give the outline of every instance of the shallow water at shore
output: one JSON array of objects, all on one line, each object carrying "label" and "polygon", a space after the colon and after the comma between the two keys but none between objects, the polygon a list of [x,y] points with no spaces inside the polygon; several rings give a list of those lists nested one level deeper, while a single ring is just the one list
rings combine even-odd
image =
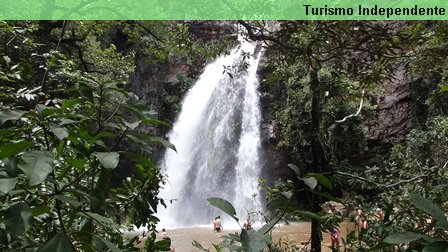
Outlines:
[{"label": "shallow water at shore", "polygon": [[[224,225],[224,231],[220,233],[213,232],[212,226],[208,227],[201,226],[203,227],[190,227],[167,230],[168,236],[172,239],[172,244],[176,250],[176,252],[198,252],[199,250],[192,246],[192,242],[195,240],[201,243],[204,248],[213,248],[209,251],[214,251],[212,243],[217,244],[223,240],[221,237],[226,234],[236,232],[236,229],[230,230],[226,230]],[[273,231],[273,238],[274,242],[278,241],[281,237],[285,237],[291,242],[289,243],[298,245],[309,242],[310,238],[311,224],[308,222],[297,222],[292,224],[278,226]],[[323,234],[322,251],[327,252],[331,251],[330,247],[331,243],[329,238],[329,234]],[[353,230],[353,226],[349,224],[345,224],[341,226],[341,236],[345,237],[348,230]],[[157,234],[157,239],[161,239],[161,233]],[[143,242],[137,246],[138,247],[143,247]],[[132,233],[137,235],[141,234],[141,232],[137,233]]]}]

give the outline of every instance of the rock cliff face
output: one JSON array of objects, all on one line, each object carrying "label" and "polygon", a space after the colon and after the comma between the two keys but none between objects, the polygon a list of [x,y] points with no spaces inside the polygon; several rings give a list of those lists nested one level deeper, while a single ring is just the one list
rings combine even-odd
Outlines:
[{"label": "rock cliff face", "polygon": [[362,156],[361,164],[371,166],[379,162],[378,155],[385,154],[395,144],[402,142],[410,131],[412,126],[412,101],[409,89],[413,80],[408,76],[403,68],[398,68],[393,79],[380,83],[380,88],[381,94],[377,97],[376,102],[377,108],[374,115],[368,119],[364,120],[364,124],[366,133],[366,149]]},{"label": "rock cliff face", "polygon": [[236,39],[238,35],[236,29],[235,25],[228,21],[189,21],[189,30],[191,33],[204,40],[222,39],[224,37],[228,37]]},{"label": "rock cliff face", "polygon": [[[379,84],[378,90],[379,94],[374,101],[369,102],[377,108],[368,116],[361,115],[365,131],[366,143],[364,149],[356,160],[350,160],[354,166],[371,166],[377,164],[382,161],[381,157],[389,151],[392,146],[405,140],[412,127],[413,110],[411,94],[409,90],[411,84],[415,79],[408,75],[403,67],[398,67],[391,78]],[[281,91],[271,87],[271,90],[261,90],[265,95],[261,97],[263,121],[261,126],[262,138],[262,142],[265,152],[266,165],[272,177],[288,177],[291,173],[287,165],[290,161],[288,159],[288,153],[283,153],[277,145],[279,138],[279,133],[275,115],[274,106]],[[269,73],[261,64],[259,74],[261,78],[266,78]],[[265,57],[264,61],[269,61],[269,52]]]},{"label": "rock cliff face", "polygon": [[[272,90],[263,90],[262,84],[260,87],[260,92],[265,94],[260,99],[262,115],[261,130],[260,129],[261,134],[262,148],[264,150],[265,172],[263,176],[275,178],[284,178],[290,175],[290,171],[287,167],[289,162],[287,159],[287,154],[282,152],[277,145],[279,140],[277,123],[275,117],[274,105],[276,101],[277,93],[281,90],[270,89]],[[262,59],[261,58],[258,74],[260,81],[270,73],[265,67],[270,57],[270,53],[268,50]]]},{"label": "rock cliff face", "polygon": [[411,115],[409,85],[412,81],[403,68],[400,68],[396,70],[394,78],[393,78],[380,84],[380,89],[382,93],[377,99],[377,113],[374,119],[367,120],[364,124],[367,128],[367,137],[369,141],[389,143],[397,143],[403,140],[410,129],[410,123]]}]

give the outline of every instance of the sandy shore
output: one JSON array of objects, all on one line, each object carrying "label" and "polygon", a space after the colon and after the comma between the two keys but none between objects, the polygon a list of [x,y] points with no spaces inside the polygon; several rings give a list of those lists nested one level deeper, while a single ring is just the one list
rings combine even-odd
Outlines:
[{"label": "sandy shore", "polygon": [[[211,225],[210,227],[196,227],[182,228],[167,230],[168,236],[172,239],[172,243],[177,252],[198,252],[199,250],[192,246],[192,242],[195,240],[201,243],[206,248],[213,248],[212,243],[218,244],[223,240],[222,236],[229,233],[237,232],[237,230],[227,230],[225,229],[220,233],[213,232]],[[282,225],[273,229],[273,238],[274,242],[278,242],[282,237],[282,241],[297,245],[304,244],[309,242],[310,236],[311,226],[309,222],[299,222],[295,223],[292,223],[288,225]],[[323,234],[324,239],[322,243],[322,251],[327,252],[331,252],[330,248],[331,242],[328,234]],[[341,227],[342,238],[346,236],[347,230],[354,230],[350,225],[345,225]],[[141,235],[142,232],[134,232],[132,233],[126,233],[125,236]],[[144,239],[140,244],[136,245],[137,247],[142,248],[144,243]],[[157,239],[161,239],[161,235],[157,233]],[[210,250],[214,252],[214,249]]]}]

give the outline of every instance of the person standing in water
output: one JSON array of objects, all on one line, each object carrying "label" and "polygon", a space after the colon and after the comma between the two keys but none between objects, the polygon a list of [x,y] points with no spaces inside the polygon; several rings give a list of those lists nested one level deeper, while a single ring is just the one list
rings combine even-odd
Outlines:
[{"label": "person standing in water", "polygon": [[250,215],[248,215],[246,220],[243,225],[243,229],[249,230],[253,229],[251,227]]},{"label": "person standing in water", "polygon": [[165,228],[163,228],[161,232],[162,238],[168,237],[167,233]]},{"label": "person standing in water", "polygon": [[214,221],[213,224],[215,233],[216,232],[221,232],[223,229],[221,223],[220,216],[217,216]]},{"label": "person standing in water", "polygon": [[[330,233],[331,247],[332,251],[339,251],[339,250],[340,244],[339,246],[340,231],[339,227],[336,225],[335,225],[331,228]],[[336,206],[332,203],[329,205],[329,209],[330,208],[328,212],[336,216],[337,214],[336,210]]]}]

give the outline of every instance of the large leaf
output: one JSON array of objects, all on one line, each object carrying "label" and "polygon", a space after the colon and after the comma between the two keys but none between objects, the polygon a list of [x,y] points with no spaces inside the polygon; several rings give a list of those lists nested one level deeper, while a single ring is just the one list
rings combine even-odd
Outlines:
[{"label": "large leaf", "polygon": [[445,229],[446,230],[448,230],[448,223],[443,211],[435,204],[430,200],[425,198],[420,195],[411,193],[410,195],[410,199],[413,204],[418,208],[424,211],[428,214],[432,216],[436,221],[437,219],[436,226],[437,227],[441,227]]},{"label": "large leaf", "polygon": [[384,239],[384,242],[391,244],[399,244],[406,243],[414,241],[421,239],[427,239],[429,238],[425,235],[419,233],[411,232],[397,232],[399,233],[395,233],[388,236]]},{"label": "large leaf", "polygon": [[423,252],[444,252],[448,251],[448,242],[446,241],[436,241],[431,243],[430,243],[425,246],[422,251]]},{"label": "large leaf", "polygon": [[83,100],[81,99],[67,99],[62,101],[62,107],[63,109],[67,109],[75,105],[82,103]]},{"label": "large leaf", "polygon": [[202,251],[206,251],[206,250],[198,241],[194,240],[192,243],[193,246],[201,250]]},{"label": "large leaf", "polygon": [[222,252],[223,251],[220,246],[220,245],[212,243],[213,246],[216,252]]},{"label": "large leaf", "polygon": [[169,148],[177,152],[177,151],[174,145],[168,141],[162,138],[163,137],[155,136],[150,136],[150,140],[153,142],[158,143],[163,145],[164,147]]},{"label": "large leaf", "polygon": [[[7,173],[9,177],[17,177],[20,171],[17,166],[17,159],[15,158],[10,158],[3,161],[4,165],[3,170]],[[1,166],[0,169],[1,170],[2,170]]]},{"label": "large leaf", "polygon": [[278,209],[285,210],[285,208],[289,208],[286,210],[294,210],[290,206],[292,202],[291,201],[284,197],[278,197],[268,202],[268,208],[271,209]]},{"label": "large leaf", "polygon": [[97,158],[104,168],[110,169],[114,169],[117,167],[119,160],[119,153],[117,152],[95,152],[94,154]]},{"label": "large leaf", "polygon": [[96,236],[96,237],[102,241],[111,252],[122,252],[122,250],[117,247],[110,241],[106,239]]},{"label": "large leaf", "polygon": [[45,206],[37,206],[32,208],[31,207],[32,215],[36,217],[37,216],[50,213],[51,211],[51,207]]},{"label": "large leaf", "polygon": [[156,125],[160,125],[165,126],[170,128],[171,127],[173,126],[169,123],[164,121],[153,119],[145,119],[147,120],[143,120],[142,123],[147,124]]},{"label": "large leaf", "polygon": [[281,192],[281,193],[285,198],[290,199],[292,199],[290,198],[294,195],[293,191],[283,191],[285,192]]},{"label": "large leaf", "polygon": [[[157,251],[170,251],[170,247],[171,241],[169,240],[162,240],[164,239],[157,241],[154,243],[154,247],[153,248]],[[149,250],[147,251],[151,251],[153,250]]]},{"label": "large leaf", "polygon": [[50,127],[51,131],[55,134],[58,139],[61,140],[67,137],[68,137],[69,134],[66,128],[58,126],[59,125],[51,125]]},{"label": "large leaf", "polygon": [[244,249],[244,251],[251,252],[257,252],[261,251],[268,245],[272,243],[272,239],[271,236],[252,230],[247,230],[243,229],[241,233],[241,242]]},{"label": "large leaf", "polygon": [[114,138],[117,136],[112,132],[108,131],[105,131],[101,132],[94,136],[93,141],[96,141],[102,138],[111,137],[109,138]]},{"label": "large leaf", "polygon": [[20,141],[20,142],[9,144],[3,144],[0,148],[0,160],[10,157],[16,154],[21,152],[27,148],[28,148],[34,145],[31,142],[27,141]]},{"label": "large leaf", "polygon": [[[240,252],[244,252],[244,248],[239,245],[232,243],[227,243],[223,241],[219,245],[220,248],[223,248],[219,251],[222,251],[224,249],[225,251]],[[235,239],[229,239],[233,241],[238,241],[240,240],[239,236]],[[227,240],[227,237],[226,236],[222,236],[225,237]]]},{"label": "large leaf", "polygon": [[308,173],[307,176],[309,176],[313,177],[323,186],[331,190],[333,189],[333,187],[331,181],[325,176],[321,174],[315,173]]},{"label": "large leaf", "polygon": [[[394,245],[387,243],[383,242],[379,242],[378,244],[370,249],[368,250],[372,252],[375,251],[386,251],[384,250],[388,251],[386,249],[391,247],[392,246]],[[355,237],[354,232],[355,231],[351,231],[353,232],[353,237]]]},{"label": "large leaf", "polygon": [[97,213],[89,212],[82,212],[84,213],[80,213],[77,215],[85,216],[94,220],[100,224],[106,227],[109,227],[113,225],[114,223],[112,219],[105,217]]},{"label": "large leaf", "polygon": [[32,212],[28,205],[22,202],[14,205],[8,208],[5,214],[4,221],[5,227],[6,225],[6,230],[10,233],[12,237],[16,237],[28,231],[32,226],[33,221]]},{"label": "large leaf", "polygon": [[74,198],[73,198],[58,194],[59,195],[55,195],[55,198],[63,202],[64,203],[68,204],[75,208],[80,208],[78,207],[82,206],[82,203]]},{"label": "large leaf", "polygon": [[322,221],[322,216],[319,215],[315,213],[308,211],[301,210],[297,210],[295,211],[294,212],[294,213],[300,216],[303,216],[314,219],[321,221]]},{"label": "large leaf", "polygon": [[262,226],[258,231],[260,233],[265,234],[269,232],[278,222],[281,218],[281,216],[278,216],[272,220],[268,223]]},{"label": "large leaf", "polygon": [[58,124],[60,126],[66,125],[69,124],[79,123],[79,121],[77,121],[65,118],[62,118]]},{"label": "large leaf", "polygon": [[307,190],[310,192],[314,194],[318,195],[327,199],[333,201],[337,202],[342,203],[341,199],[334,197],[331,193],[327,192],[320,192],[313,190]]},{"label": "large leaf", "polygon": [[317,186],[318,182],[316,179],[317,178],[311,177],[304,177],[306,178],[301,178],[301,179],[312,191]]},{"label": "large leaf", "polygon": [[86,163],[82,160],[74,159],[66,159],[66,162],[70,165],[80,170],[83,169]]},{"label": "large leaf", "polygon": [[292,164],[288,164],[288,166],[291,170],[295,172],[296,175],[300,177],[300,170],[296,165]]},{"label": "large leaf", "polygon": [[39,106],[38,112],[41,116],[45,117],[54,116],[52,115],[57,115],[61,114],[62,110],[59,108],[53,107],[49,107],[37,105]]},{"label": "large leaf", "polygon": [[123,122],[125,125],[127,127],[132,130],[136,128],[140,125],[141,121],[139,120],[135,122],[131,123],[127,122],[128,121],[123,120]]},{"label": "large leaf", "polygon": [[9,109],[1,111],[0,112],[0,120],[1,124],[5,123],[6,121],[13,120],[17,120],[22,117],[22,116],[25,112],[25,111]]},{"label": "large leaf", "polygon": [[44,181],[47,177],[49,173],[54,169],[52,164],[54,159],[54,155],[50,152],[46,151],[32,151],[23,154],[19,162],[18,166],[27,176],[29,180],[28,184],[32,186],[40,183]]},{"label": "large leaf", "polygon": [[158,113],[152,110],[149,110],[148,106],[143,104],[136,104],[138,105],[126,106],[126,110],[127,109],[132,112],[141,120],[152,119]]},{"label": "large leaf", "polygon": [[61,234],[57,234],[54,236],[47,242],[41,247],[39,248],[37,252],[70,252],[74,251],[71,243],[68,236],[64,233],[59,233]]},{"label": "large leaf", "polygon": [[17,185],[18,179],[19,178],[0,178],[0,192],[6,194],[8,193],[15,188],[16,183]]},{"label": "large leaf", "polygon": [[207,201],[212,205],[218,208],[229,215],[230,216],[238,222],[239,220],[236,216],[236,212],[232,204],[226,200],[225,200],[221,198],[208,198]]}]

